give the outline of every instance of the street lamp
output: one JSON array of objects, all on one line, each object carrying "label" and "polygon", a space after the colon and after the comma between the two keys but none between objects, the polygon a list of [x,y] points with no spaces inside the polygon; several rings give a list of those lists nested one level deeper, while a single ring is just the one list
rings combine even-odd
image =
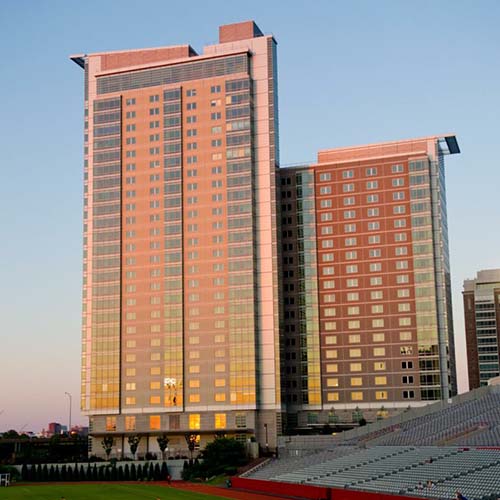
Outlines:
[{"label": "street lamp", "polygon": [[67,395],[69,399],[69,420],[68,435],[70,435],[71,431],[71,422],[72,404],[72,396],[69,392],[65,392],[65,395]]},{"label": "street lamp", "polygon": [[269,453],[269,449],[268,434],[268,427],[267,423],[264,423],[265,433],[266,454],[267,453]]}]

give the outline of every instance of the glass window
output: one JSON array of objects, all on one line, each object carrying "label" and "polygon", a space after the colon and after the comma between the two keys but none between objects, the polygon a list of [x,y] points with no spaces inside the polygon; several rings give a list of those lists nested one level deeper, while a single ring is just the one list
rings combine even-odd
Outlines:
[{"label": "glass window", "polygon": [[135,431],[136,429],[136,417],[134,416],[125,416],[125,430],[128,431]]},{"label": "glass window", "polygon": [[189,417],[189,429],[194,430],[200,430],[201,420],[200,414],[190,414]]},{"label": "glass window", "polygon": [[161,426],[161,420],[159,415],[150,415],[149,420],[149,426],[150,430],[160,430]]},{"label": "glass window", "polygon": [[116,431],[116,417],[106,417],[106,431]]},{"label": "glass window", "polygon": [[215,429],[225,429],[226,427],[226,414],[224,413],[216,413],[214,417],[215,421]]}]

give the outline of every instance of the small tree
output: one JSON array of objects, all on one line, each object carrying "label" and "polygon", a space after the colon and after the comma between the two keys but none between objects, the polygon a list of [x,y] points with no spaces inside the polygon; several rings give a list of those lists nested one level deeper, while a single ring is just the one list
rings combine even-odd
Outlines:
[{"label": "small tree", "polygon": [[219,438],[207,444],[206,448],[202,451],[203,467],[208,477],[232,470],[247,463],[244,445],[240,442],[230,438]]},{"label": "small tree", "polygon": [[141,464],[138,464],[137,467],[136,474],[137,480],[142,481],[144,477],[143,474],[143,468]]},{"label": "small tree", "polygon": [[168,468],[166,462],[163,462],[161,467],[161,471],[160,475],[161,479],[166,479],[169,474]]},{"label": "small tree", "polygon": [[128,438],[129,447],[135,461],[136,455],[136,454],[141,438],[141,436],[137,435],[130,435]]},{"label": "small tree", "polygon": [[61,481],[66,481],[67,479],[67,469],[66,465],[63,465],[61,468],[60,473],[60,477]]},{"label": "small tree", "polygon": [[165,451],[168,447],[169,439],[165,433],[157,437],[157,441],[161,452],[162,454],[162,460],[165,460]]},{"label": "small tree", "polygon": [[182,477],[183,480],[189,480],[190,478],[190,466],[187,461],[186,459],[183,464]]},{"label": "small tree", "polygon": [[194,434],[190,433],[186,433],[185,435],[185,439],[190,453],[190,462],[192,462],[193,458],[193,453],[195,449],[197,438],[198,437]]},{"label": "small tree", "polygon": [[161,469],[159,464],[158,461],[155,465],[154,470],[154,480],[157,481],[161,480]]},{"label": "small tree", "polygon": [[101,444],[106,454],[107,459],[109,460],[112,449],[115,443],[114,437],[110,436],[105,436],[101,442]]}]

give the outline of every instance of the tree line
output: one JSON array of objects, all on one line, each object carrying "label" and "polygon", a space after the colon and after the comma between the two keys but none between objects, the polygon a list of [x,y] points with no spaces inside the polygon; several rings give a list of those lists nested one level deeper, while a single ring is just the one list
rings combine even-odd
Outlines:
[{"label": "tree line", "polygon": [[30,467],[25,464],[22,468],[21,473],[21,478],[23,481],[36,482],[47,482],[108,481],[155,481],[166,480],[169,473],[167,464],[164,462],[160,465],[151,463],[139,464],[131,463],[119,464],[115,463],[103,465],[91,464],[86,465],[80,464],[56,466],[44,464],[34,465]]}]

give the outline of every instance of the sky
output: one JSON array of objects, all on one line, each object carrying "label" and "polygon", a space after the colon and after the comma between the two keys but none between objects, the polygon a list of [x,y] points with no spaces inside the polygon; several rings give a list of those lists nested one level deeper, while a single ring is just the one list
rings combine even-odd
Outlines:
[{"label": "sky", "polygon": [[145,1],[1,0],[0,5],[0,95],[4,96],[0,110],[0,226],[3,235],[0,246],[0,431],[10,429],[39,431],[53,421],[68,423],[69,399],[65,392],[72,394],[73,424],[87,423],[79,411],[82,228],[83,100],[83,71],[68,59],[71,54],[189,43],[200,53],[203,46],[217,41],[219,25],[254,19],[264,33],[272,33],[278,41],[280,145],[282,164],[314,161],[317,150],[454,132],[463,153],[447,158],[447,194],[455,330],[458,355],[457,363],[460,393],[468,389],[461,290],[464,279],[473,277],[478,270],[500,267],[499,203],[500,167],[494,148],[498,141],[500,110],[500,3],[496,0],[421,0],[417,2],[398,0],[260,1]]}]

